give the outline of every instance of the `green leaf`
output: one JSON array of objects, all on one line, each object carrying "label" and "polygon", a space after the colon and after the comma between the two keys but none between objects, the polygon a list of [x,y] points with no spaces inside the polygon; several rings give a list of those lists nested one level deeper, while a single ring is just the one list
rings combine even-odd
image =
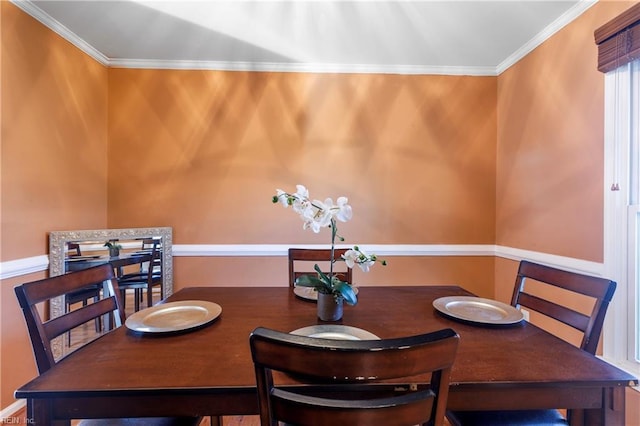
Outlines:
[{"label": "green leaf", "polygon": [[297,286],[308,287],[316,287],[319,285],[323,285],[323,282],[315,275],[311,274],[309,275],[303,275],[296,278],[295,283]]},{"label": "green leaf", "polygon": [[314,288],[320,292],[327,293],[331,293],[332,289],[329,287],[325,281],[316,275],[310,274],[308,275],[303,275],[298,277],[295,281],[296,286],[306,287],[310,287]]},{"label": "green leaf", "polygon": [[332,287],[331,284],[331,280],[329,277],[329,276],[322,272],[317,263],[316,265],[315,263],[314,268],[318,273],[319,276],[321,280],[325,283],[326,287],[330,289]]},{"label": "green leaf", "polygon": [[339,293],[344,299],[347,304],[352,305],[357,304],[357,296],[352,286],[347,283],[343,281],[339,281],[334,284],[335,291]]}]

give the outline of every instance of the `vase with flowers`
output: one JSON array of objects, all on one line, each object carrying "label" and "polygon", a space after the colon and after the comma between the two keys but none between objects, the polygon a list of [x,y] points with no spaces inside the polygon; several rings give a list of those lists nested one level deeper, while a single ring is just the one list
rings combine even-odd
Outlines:
[{"label": "vase with flowers", "polygon": [[325,321],[336,321],[341,319],[343,302],[352,305],[357,304],[357,295],[350,283],[341,280],[338,274],[334,274],[333,268],[336,261],[344,261],[348,267],[353,268],[356,264],[366,273],[377,261],[386,266],[386,261],[377,258],[376,254],[368,254],[357,245],[346,251],[339,260],[334,257],[336,239],[342,242],[344,238],[338,234],[337,221],[346,222],[352,219],[352,209],[346,197],[339,197],[334,204],[332,198],[327,198],[323,201],[309,199],[309,192],[305,186],[297,185],[295,194],[278,189],[272,199],[273,203],[280,203],[286,208],[291,207],[300,217],[303,221],[303,229],[309,229],[318,234],[322,228],[329,228],[331,232],[331,252],[328,272],[323,272],[317,263],[314,267],[317,275],[304,275],[296,278],[295,285],[314,288],[318,295],[318,317]]},{"label": "vase with flowers", "polygon": [[108,247],[110,257],[118,257],[122,248],[122,245],[118,244],[115,240],[110,240],[104,243],[104,247]]}]

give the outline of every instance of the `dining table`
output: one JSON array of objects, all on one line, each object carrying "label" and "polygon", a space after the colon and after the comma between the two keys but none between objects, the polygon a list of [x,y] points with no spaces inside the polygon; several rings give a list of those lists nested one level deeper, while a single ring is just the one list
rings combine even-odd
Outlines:
[{"label": "dining table", "polygon": [[[58,419],[118,417],[255,415],[259,413],[254,369],[249,346],[249,335],[257,326],[288,332],[311,326],[336,324],[360,329],[382,338],[397,338],[451,328],[460,335],[458,351],[452,370],[447,406],[451,410],[510,410],[556,408],[584,409],[584,425],[625,425],[625,388],[639,383],[636,377],[584,351],[525,321],[496,325],[453,318],[434,308],[433,302],[444,297],[474,296],[459,286],[359,286],[357,306],[345,306],[343,318],[334,324],[318,321],[315,302],[294,295],[290,287],[185,287],[167,298],[164,303],[185,301],[213,303],[221,309],[207,323],[192,327],[144,332],[135,327],[122,326],[67,356],[51,369],[16,390],[15,397],[27,399],[27,414],[30,424],[47,425]],[[391,385],[412,389],[429,380],[418,377]],[[277,376],[283,386],[296,386],[295,377]]]},{"label": "dining table", "polygon": [[121,252],[118,256],[100,255],[88,255],[72,256],[65,258],[65,270],[68,272],[85,269],[107,263],[111,263],[116,271],[121,271],[123,267],[131,265],[140,264],[151,261],[151,251],[144,251],[131,252]]}]

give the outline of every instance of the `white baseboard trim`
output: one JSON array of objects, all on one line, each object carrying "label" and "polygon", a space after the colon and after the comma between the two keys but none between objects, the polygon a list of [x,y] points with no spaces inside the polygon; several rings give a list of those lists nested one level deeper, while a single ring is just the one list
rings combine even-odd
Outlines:
[{"label": "white baseboard trim", "polygon": [[[12,423],[15,418],[15,414],[26,406],[26,400],[22,399],[21,400],[17,400],[13,403],[0,411],[0,421],[7,423],[7,424]],[[11,422],[6,420],[11,419]]]},{"label": "white baseboard trim", "polygon": [[[496,245],[423,245],[361,244],[360,247],[365,251],[388,257],[397,256],[494,256],[519,261],[525,259],[564,269],[591,275],[602,276],[604,267],[602,263],[515,248]],[[292,245],[284,244],[177,244],[172,246],[172,254],[176,257],[221,257],[286,256],[288,248]],[[47,254],[32,257],[2,262],[0,264],[0,279],[5,279],[47,270],[49,262]],[[297,244],[296,247],[313,248],[326,248],[328,245],[311,245]]]}]

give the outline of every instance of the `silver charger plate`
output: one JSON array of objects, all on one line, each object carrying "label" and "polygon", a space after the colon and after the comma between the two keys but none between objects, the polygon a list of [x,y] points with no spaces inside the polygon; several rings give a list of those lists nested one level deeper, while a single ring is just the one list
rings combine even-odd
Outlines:
[{"label": "silver charger plate", "polygon": [[[296,286],[293,290],[294,294],[299,297],[306,300],[317,301],[318,296],[317,295],[317,290],[312,287],[308,287]],[[358,288],[354,287],[353,288],[356,295],[358,294]]]},{"label": "silver charger plate", "polygon": [[193,300],[171,302],[158,305],[138,311],[127,318],[125,322],[126,327],[136,332],[151,333],[167,333],[188,330],[202,326],[214,320],[219,317],[222,311],[221,306],[213,302]]},{"label": "silver charger plate", "polygon": [[447,316],[452,318],[475,323],[497,325],[507,325],[519,323],[524,318],[521,311],[510,305],[494,300],[469,296],[449,296],[434,300],[433,305],[435,309]]},{"label": "silver charger plate", "polygon": [[354,327],[341,325],[316,325],[305,327],[292,331],[291,334],[310,337],[339,340],[380,340],[380,338],[374,334],[362,329]]}]

